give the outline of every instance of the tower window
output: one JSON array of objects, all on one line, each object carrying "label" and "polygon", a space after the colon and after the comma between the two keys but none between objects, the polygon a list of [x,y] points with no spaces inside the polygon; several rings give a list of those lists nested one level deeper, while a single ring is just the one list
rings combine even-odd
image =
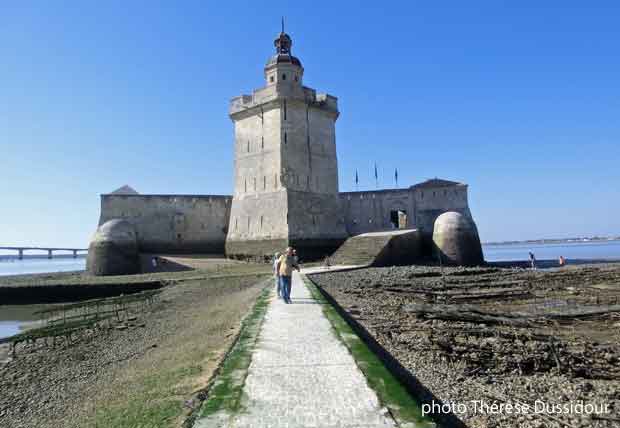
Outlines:
[{"label": "tower window", "polygon": [[308,189],[310,188],[310,184],[311,178],[308,174],[307,179],[307,187]]},{"label": "tower window", "polygon": [[285,131],[284,136],[284,143],[287,144],[287,134]]},{"label": "tower window", "polygon": [[287,103],[285,99],[283,102],[283,108],[284,120],[287,120]]},{"label": "tower window", "polygon": [[235,230],[239,229],[238,228],[238,218],[235,218]]},{"label": "tower window", "polygon": [[257,180],[255,176],[253,179],[254,189],[255,192],[257,189]]},{"label": "tower window", "polygon": [[244,179],[244,192],[247,193],[247,179]]},{"label": "tower window", "polygon": [[247,144],[247,151],[249,154],[250,150],[250,142],[248,139]]},{"label": "tower window", "polygon": [[261,137],[261,149],[264,149],[264,137]]},{"label": "tower window", "polygon": [[276,188],[277,190],[278,184],[278,175],[277,172],[274,176],[274,188]]},{"label": "tower window", "polygon": [[298,79],[298,75],[296,74],[294,78],[294,79],[297,83]]},{"label": "tower window", "polygon": [[260,221],[260,228],[262,231],[263,225],[263,217],[261,214]]},{"label": "tower window", "polygon": [[286,80],[286,74],[283,74],[282,76],[282,80]]},{"label": "tower window", "polygon": [[248,232],[250,231],[251,217],[248,216],[247,221]]},{"label": "tower window", "polygon": [[272,74],[269,78],[270,82],[273,83],[274,81],[274,77]]}]

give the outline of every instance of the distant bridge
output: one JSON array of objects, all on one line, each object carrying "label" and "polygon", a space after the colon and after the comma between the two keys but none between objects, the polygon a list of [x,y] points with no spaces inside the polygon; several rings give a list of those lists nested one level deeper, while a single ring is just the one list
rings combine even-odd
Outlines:
[{"label": "distant bridge", "polygon": [[18,252],[18,259],[22,260],[25,251],[47,251],[48,255],[48,259],[52,259],[53,253],[55,251],[65,251],[73,253],[73,258],[77,258],[78,252],[87,252],[89,249],[77,248],[67,248],[35,247],[18,247],[0,247],[0,250],[12,250]]}]

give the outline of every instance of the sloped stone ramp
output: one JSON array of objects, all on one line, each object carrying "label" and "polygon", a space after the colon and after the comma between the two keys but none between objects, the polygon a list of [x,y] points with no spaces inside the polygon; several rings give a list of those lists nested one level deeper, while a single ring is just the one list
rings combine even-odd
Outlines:
[{"label": "sloped stone ramp", "polygon": [[421,255],[421,235],[417,229],[404,229],[391,231],[365,233],[348,238],[338,250],[332,255],[331,260],[332,264],[339,265],[382,266],[411,264],[418,260]]}]

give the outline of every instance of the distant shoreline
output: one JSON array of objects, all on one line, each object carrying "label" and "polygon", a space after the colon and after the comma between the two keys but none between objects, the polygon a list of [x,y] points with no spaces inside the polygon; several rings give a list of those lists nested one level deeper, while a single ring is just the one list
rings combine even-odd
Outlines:
[{"label": "distant shoreline", "polygon": [[543,244],[555,244],[594,243],[615,242],[620,241],[620,236],[618,237],[602,237],[580,238],[549,239],[528,240],[518,241],[510,241],[488,242],[483,242],[482,245],[491,246],[516,245]]}]

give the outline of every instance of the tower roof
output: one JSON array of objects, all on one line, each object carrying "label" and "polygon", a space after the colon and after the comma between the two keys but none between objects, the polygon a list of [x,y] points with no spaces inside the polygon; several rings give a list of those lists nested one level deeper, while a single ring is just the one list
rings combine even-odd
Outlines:
[{"label": "tower roof", "polygon": [[110,194],[121,195],[138,195],[139,193],[129,185],[123,185],[123,186],[110,193]]},{"label": "tower roof", "polygon": [[465,185],[463,183],[442,179],[435,177],[436,178],[426,180],[426,181],[416,184],[410,187],[419,188],[425,188],[442,187],[461,186]]},{"label": "tower roof", "polygon": [[276,54],[269,58],[267,62],[266,67],[282,63],[289,63],[302,67],[300,60],[296,57],[292,55],[291,50],[293,42],[291,38],[288,34],[284,32],[284,19],[282,19],[282,27],[281,31],[274,41],[274,45],[276,49]]}]

